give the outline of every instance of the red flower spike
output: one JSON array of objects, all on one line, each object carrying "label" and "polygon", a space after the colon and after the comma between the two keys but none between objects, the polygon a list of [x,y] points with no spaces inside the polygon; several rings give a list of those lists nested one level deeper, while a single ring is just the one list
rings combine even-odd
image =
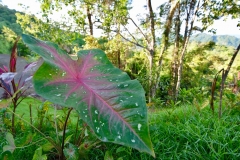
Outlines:
[{"label": "red flower spike", "polygon": [[10,66],[10,72],[16,72],[16,68],[17,56],[17,44],[20,37],[17,37],[17,38],[12,49],[10,60],[9,66],[10,64],[9,68]]}]

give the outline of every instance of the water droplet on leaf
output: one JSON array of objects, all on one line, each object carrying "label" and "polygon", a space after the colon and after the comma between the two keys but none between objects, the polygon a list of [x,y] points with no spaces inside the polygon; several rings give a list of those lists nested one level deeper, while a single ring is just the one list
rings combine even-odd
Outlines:
[{"label": "water droplet on leaf", "polygon": [[107,138],[105,137],[103,137],[102,141],[106,142],[107,140]]},{"label": "water droplet on leaf", "polygon": [[139,124],[138,125],[138,130],[140,131],[141,130],[141,126],[143,125]]},{"label": "water droplet on leaf", "polygon": [[66,75],[66,72],[63,72],[62,75],[62,77]]},{"label": "water droplet on leaf", "polygon": [[99,133],[100,128],[98,127],[96,127],[97,134],[98,133]]}]

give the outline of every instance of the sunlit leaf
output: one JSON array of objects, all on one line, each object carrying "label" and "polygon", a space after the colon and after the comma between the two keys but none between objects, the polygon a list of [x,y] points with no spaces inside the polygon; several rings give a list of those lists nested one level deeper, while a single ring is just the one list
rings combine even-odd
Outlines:
[{"label": "sunlit leaf", "polygon": [[111,152],[107,150],[105,153],[104,160],[114,160]]},{"label": "sunlit leaf", "polygon": [[6,139],[10,146],[15,147],[16,147],[14,141],[13,135],[12,134],[8,132],[6,135]]},{"label": "sunlit leaf", "polygon": [[43,156],[42,151],[42,147],[39,147],[39,148],[35,150],[34,155],[32,159],[33,160],[47,160],[47,156],[44,154]]},{"label": "sunlit leaf", "polygon": [[14,151],[16,147],[14,141],[13,135],[11,133],[7,132],[5,137],[8,143],[8,145],[3,146],[3,152],[8,151],[10,151],[12,154],[13,152]]},{"label": "sunlit leaf", "polygon": [[47,152],[54,148],[53,144],[49,142],[46,143],[41,146],[43,151],[46,152]]}]

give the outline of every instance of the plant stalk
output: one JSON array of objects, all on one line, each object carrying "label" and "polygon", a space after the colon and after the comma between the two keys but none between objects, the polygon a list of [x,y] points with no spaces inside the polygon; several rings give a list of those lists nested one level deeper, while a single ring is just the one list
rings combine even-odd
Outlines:
[{"label": "plant stalk", "polygon": [[73,109],[74,108],[70,108],[67,115],[64,125],[63,132],[62,142],[61,155],[61,160],[64,160],[64,151],[63,153],[64,147],[64,143],[66,131],[67,124],[70,114]]}]

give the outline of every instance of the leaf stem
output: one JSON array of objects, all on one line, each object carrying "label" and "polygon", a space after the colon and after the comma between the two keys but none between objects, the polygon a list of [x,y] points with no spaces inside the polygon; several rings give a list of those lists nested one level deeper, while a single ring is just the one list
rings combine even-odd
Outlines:
[{"label": "leaf stem", "polygon": [[63,133],[62,142],[62,146],[61,150],[62,148],[61,153],[61,160],[64,160],[64,152],[63,154],[64,144],[65,136],[67,124],[70,114],[73,109],[74,108],[70,108],[68,111],[68,113],[64,124]]}]

